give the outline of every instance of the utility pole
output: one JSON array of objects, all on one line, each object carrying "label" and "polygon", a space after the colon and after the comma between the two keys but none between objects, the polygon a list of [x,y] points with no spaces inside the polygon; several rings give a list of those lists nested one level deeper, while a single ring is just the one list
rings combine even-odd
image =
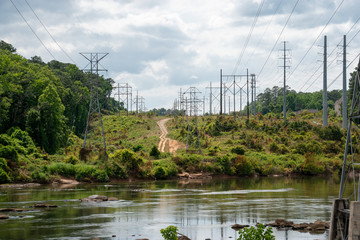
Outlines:
[{"label": "utility pole", "polygon": [[222,94],[223,96],[222,89],[222,69],[220,69],[220,115],[222,115]]},{"label": "utility pole", "polygon": [[342,126],[345,130],[347,127],[347,89],[346,70],[346,35],[344,35],[343,38],[343,94],[342,109],[342,113],[343,121]]},{"label": "utility pole", "polygon": [[254,90],[254,74],[251,74],[251,115],[254,115],[253,105],[254,101],[253,102],[254,98],[253,100]]},{"label": "utility pole", "polygon": [[254,114],[256,117],[256,77],[254,73]]},{"label": "utility pole", "polygon": [[99,102],[98,93],[98,88],[99,74],[98,76],[99,71],[108,71],[105,69],[99,69],[99,62],[109,54],[107,53],[79,53],[85,58],[89,61],[88,67],[90,64],[90,69],[83,69],[89,71],[91,74],[92,78],[94,73],[95,77],[95,82],[94,86],[91,87],[91,96],[90,100],[86,126],[85,131],[83,144],[82,148],[85,149],[86,145],[87,137],[91,122],[92,115],[97,112],[99,115],[99,121],[100,123],[103,140],[104,149],[105,153],[105,156],[107,156],[106,149],[106,143],[103,125],[102,120],[101,110]]},{"label": "utility pole", "polygon": [[233,110],[234,120],[236,117],[236,113],[235,115],[236,109],[235,105],[236,106],[235,102],[236,102],[235,100],[236,92],[235,88],[236,84],[235,80],[235,76],[234,75],[233,82],[233,104],[234,102]]},{"label": "utility pole", "polygon": [[249,114],[250,116],[249,111],[249,79],[248,68],[247,70],[247,117],[249,120]]},{"label": "utility pole", "polygon": [[283,102],[283,108],[284,122],[286,119],[286,41],[284,41],[284,66],[283,64],[284,68],[284,85]]},{"label": "utility pole", "polygon": [[209,108],[210,115],[212,115],[212,84],[210,81],[210,93],[209,100],[210,98],[209,105],[210,105]]},{"label": "utility pole", "polygon": [[323,127],[327,127],[328,125],[328,115],[327,92],[327,37],[325,34],[324,39],[324,50],[323,75]]},{"label": "utility pole", "polygon": [[226,115],[226,93],[227,89],[225,83],[223,85],[223,90],[224,88],[223,93],[224,91],[223,95],[224,109],[223,113]]},{"label": "utility pole", "polygon": [[286,115],[287,111],[286,106],[286,74],[287,68],[291,67],[286,64],[290,62],[290,54],[288,53],[290,50],[286,48],[286,41],[284,41],[283,44],[283,49],[279,51],[282,51],[282,57],[279,59],[283,60],[283,65],[281,66],[279,66],[283,68],[283,118],[285,122],[286,120]]}]

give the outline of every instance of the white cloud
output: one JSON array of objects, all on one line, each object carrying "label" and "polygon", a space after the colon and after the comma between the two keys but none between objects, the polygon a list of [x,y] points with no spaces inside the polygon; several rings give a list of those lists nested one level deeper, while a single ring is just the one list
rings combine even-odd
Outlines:
[{"label": "white cloud", "polygon": [[[218,85],[220,67],[225,74],[231,74],[247,37],[261,0],[247,0],[243,1],[227,0],[220,1],[214,0],[170,0],[159,1],[137,0],[84,0],[52,1],[32,0],[30,4],[64,50],[76,61],[81,69],[87,63],[77,52],[110,52],[101,64],[109,70],[109,76],[120,82],[127,82],[144,94],[148,108],[165,106],[170,107],[180,88],[186,89],[190,86],[205,87],[210,81]],[[297,0],[283,1],[266,0],[237,72],[243,75],[248,67],[250,73],[258,73],[264,67],[259,79],[261,89],[281,84],[281,72],[278,67],[278,58],[281,41],[288,40],[288,45],[292,50],[292,68],[289,72],[290,78],[288,84],[296,90],[300,89],[316,69],[322,56],[317,53],[322,50],[316,46],[322,44],[324,34],[328,34],[329,52],[336,48],[342,37],[359,17],[356,0],[346,0],[322,35],[318,35],[340,2],[340,0],[300,1],[277,45],[274,45],[294,5]],[[39,54],[46,62],[52,59],[33,35],[9,1],[0,1],[0,38],[13,44],[21,54],[28,58]],[[22,0],[13,0],[22,13],[49,49],[58,60],[66,62],[70,61],[58,48],[44,30],[30,10]],[[352,60],[360,49],[359,35],[349,45],[349,59]],[[342,67],[334,64],[329,69],[329,78],[335,79]],[[318,36],[318,40],[297,69],[293,71]],[[349,34],[348,40],[352,38],[360,28],[357,24]],[[316,81],[310,90],[319,90],[321,86],[321,79]],[[341,87],[340,80],[332,86]],[[270,51],[274,46],[274,52],[269,56]],[[278,5],[280,10],[274,14]],[[355,67],[351,66],[349,72]]]}]

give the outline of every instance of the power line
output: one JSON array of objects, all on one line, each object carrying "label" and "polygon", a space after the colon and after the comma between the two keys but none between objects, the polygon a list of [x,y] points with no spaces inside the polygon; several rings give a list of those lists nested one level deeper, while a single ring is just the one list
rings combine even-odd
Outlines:
[{"label": "power line", "polygon": [[29,7],[38,20],[42,25],[46,31],[52,39],[64,54],[75,64],[76,64],[74,60],[69,56],[59,44],[48,30],[47,28],[40,19],[33,9],[30,5],[27,0],[25,0],[26,3]]},{"label": "power line", "polygon": [[248,35],[244,45],[238,59],[236,64],[235,66],[232,74],[235,74],[241,62],[243,56],[246,50],[248,44],[252,35],[254,29],[259,16],[265,1],[266,0],[262,0],[262,2],[260,4],[254,19]]},{"label": "power line", "polygon": [[50,51],[45,45],[43,42],[33,29],[24,17],[20,11],[16,6],[12,0],[10,0],[13,5],[19,14],[20,15],[27,25],[31,30],[36,37],[47,51],[53,58],[53,59],[57,60],[56,59],[54,56]]},{"label": "power line", "polygon": [[335,15],[338,11],[344,1],[344,0],[341,1],[341,2],[336,9],[324,27],[318,35],[317,37],[311,46],[307,51],[300,61],[299,62],[294,69],[291,74],[290,74],[288,79],[290,79],[292,75],[300,65],[305,58],[313,47],[318,40],[321,35],[324,31]]},{"label": "power line", "polygon": [[258,78],[259,78],[270,57],[272,53],[277,45],[279,40],[285,29],[287,25],[299,2],[299,0],[297,0],[291,12],[280,33],[267,58],[261,69],[258,74]]},{"label": "power line", "polygon": [[[266,32],[267,34],[268,29],[272,22],[274,18],[274,17],[277,13],[280,8],[281,4],[282,4],[283,0],[281,0],[277,6],[275,11],[272,16],[270,21],[268,23],[265,30],[263,32],[261,37],[257,43],[255,48],[250,56],[251,57],[249,57],[247,62],[249,62],[254,55],[255,51],[255,49],[257,49],[260,43],[261,42],[265,35]],[[246,68],[243,69],[246,70]],[[245,65],[247,65],[246,63]]]},{"label": "power line", "polygon": [[[311,76],[300,89],[300,91],[301,91],[315,74],[320,70],[321,66],[320,64],[319,66]],[[348,35],[351,31],[356,25],[360,20],[360,15],[353,25],[349,29],[345,35]],[[306,91],[319,79],[320,75],[306,88],[305,92]],[[346,45],[347,47],[351,42],[360,32],[360,29],[351,39]],[[330,56],[332,55],[337,48],[336,46],[329,55]],[[333,63],[335,59],[333,59],[329,64],[329,66]],[[340,41],[337,45],[337,46],[341,44],[342,40],[340,40]],[[340,77],[338,76],[336,79],[337,79]]]}]

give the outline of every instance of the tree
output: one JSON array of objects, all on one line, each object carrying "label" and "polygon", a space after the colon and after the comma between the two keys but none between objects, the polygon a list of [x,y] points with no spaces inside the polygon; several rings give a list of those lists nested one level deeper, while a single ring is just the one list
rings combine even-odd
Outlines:
[{"label": "tree", "polygon": [[6,41],[1,40],[0,45],[0,49],[7,50],[13,53],[17,52],[16,51],[16,47],[15,49],[11,44],[4,42]]},{"label": "tree", "polygon": [[55,153],[58,149],[66,144],[67,138],[67,130],[65,122],[65,118],[63,114],[65,109],[64,105],[63,105],[54,85],[50,83],[46,88],[43,93],[39,98],[38,103],[38,107],[40,114],[40,145],[49,153]]}]

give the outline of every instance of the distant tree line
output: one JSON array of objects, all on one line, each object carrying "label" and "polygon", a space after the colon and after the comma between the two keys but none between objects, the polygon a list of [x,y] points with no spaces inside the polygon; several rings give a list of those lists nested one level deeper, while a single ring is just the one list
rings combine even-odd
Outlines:
[{"label": "distant tree line", "polygon": [[[312,92],[297,92],[287,87],[286,92],[286,109],[293,112],[305,109],[311,109],[322,110],[323,106],[323,95],[322,91]],[[276,86],[271,89],[267,87],[264,92],[259,94],[257,97],[256,108],[257,112],[264,114],[269,113],[281,113],[283,110],[283,89]],[[328,107],[334,110],[335,102],[342,97],[342,90],[333,90],[328,92]]]},{"label": "distant tree line", "polygon": [[71,131],[81,137],[84,131],[88,112],[88,108],[92,90],[98,92],[99,99],[101,107],[105,111],[118,111],[121,105],[111,97],[113,79],[110,78],[98,77],[94,74],[86,73],[81,70],[74,64],[64,63],[54,60],[45,64],[38,55],[28,59],[16,54],[16,50],[11,44],[1,41],[0,44],[0,134],[5,134],[9,129],[18,128],[29,133],[35,143],[49,153],[54,153],[61,147],[66,145],[68,137]]}]

